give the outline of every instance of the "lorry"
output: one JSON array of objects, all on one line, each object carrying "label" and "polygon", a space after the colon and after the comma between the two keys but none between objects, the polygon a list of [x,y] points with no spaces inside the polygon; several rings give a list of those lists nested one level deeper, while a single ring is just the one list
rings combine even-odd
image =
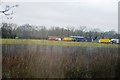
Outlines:
[{"label": "lorry", "polygon": [[63,41],[72,41],[72,38],[70,37],[65,37],[64,36]]},{"label": "lorry", "polygon": [[102,43],[110,43],[110,39],[99,39],[99,41],[97,42]]}]

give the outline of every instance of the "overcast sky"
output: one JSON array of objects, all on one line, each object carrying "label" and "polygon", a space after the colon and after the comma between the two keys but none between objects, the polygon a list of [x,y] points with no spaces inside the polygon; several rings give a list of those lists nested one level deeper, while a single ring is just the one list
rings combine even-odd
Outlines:
[{"label": "overcast sky", "polygon": [[[0,16],[2,16],[2,21],[6,22],[10,22],[19,24],[20,25],[28,23],[34,25],[45,25],[46,27],[55,26],[65,27],[68,26],[75,26],[77,29],[79,25],[80,26],[86,26],[89,28],[99,28],[103,31],[106,31],[114,29],[116,32],[118,29],[118,0],[84,0],[74,1],[70,0],[72,1],[62,1],[57,2],[53,1],[49,2],[45,1],[29,2],[16,2],[18,3],[13,2],[13,3],[8,2],[5,4],[18,4],[19,6],[19,7],[15,9],[15,13],[13,17],[13,19],[9,20],[5,19],[7,18],[2,15],[1,14]],[[30,0],[32,1],[34,0]]]}]

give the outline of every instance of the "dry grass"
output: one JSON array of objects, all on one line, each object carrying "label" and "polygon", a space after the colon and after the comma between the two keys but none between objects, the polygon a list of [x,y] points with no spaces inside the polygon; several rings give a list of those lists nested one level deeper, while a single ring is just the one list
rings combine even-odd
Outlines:
[{"label": "dry grass", "polygon": [[0,51],[0,80],[2,77],[2,53]]},{"label": "dry grass", "polygon": [[[116,70],[120,69],[118,65],[118,54],[116,53],[109,52],[109,48],[108,51],[108,53],[105,53],[105,51],[100,51],[92,53],[94,54],[80,53],[58,53],[54,52],[50,53],[43,53],[31,51],[30,52],[26,52],[22,53],[23,52],[18,51],[15,53],[3,54],[3,78],[93,78],[113,78],[118,77]],[[112,52],[117,52],[115,51],[114,51]]]}]

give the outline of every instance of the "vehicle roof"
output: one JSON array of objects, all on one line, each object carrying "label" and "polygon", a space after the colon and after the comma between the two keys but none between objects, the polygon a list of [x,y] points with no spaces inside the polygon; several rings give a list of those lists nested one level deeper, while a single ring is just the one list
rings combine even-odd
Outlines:
[{"label": "vehicle roof", "polygon": [[113,40],[120,40],[120,39],[110,39]]},{"label": "vehicle roof", "polygon": [[71,36],[69,37],[76,38],[85,38],[82,36]]}]

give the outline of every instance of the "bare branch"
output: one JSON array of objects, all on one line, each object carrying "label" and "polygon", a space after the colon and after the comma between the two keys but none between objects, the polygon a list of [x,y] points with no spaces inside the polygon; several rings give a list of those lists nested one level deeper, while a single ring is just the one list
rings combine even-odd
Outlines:
[{"label": "bare branch", "polygon": [[8,12],[13,8],[20,6],[18,5],[14,5],[12,6],[6,5],[5,10],[0,11],[1,14],[2,12],[7,18],[7,19],[11,19],[13,18],[9,18],[7,16],[13,15],[14,14],[13,10],[12,12]]}]

